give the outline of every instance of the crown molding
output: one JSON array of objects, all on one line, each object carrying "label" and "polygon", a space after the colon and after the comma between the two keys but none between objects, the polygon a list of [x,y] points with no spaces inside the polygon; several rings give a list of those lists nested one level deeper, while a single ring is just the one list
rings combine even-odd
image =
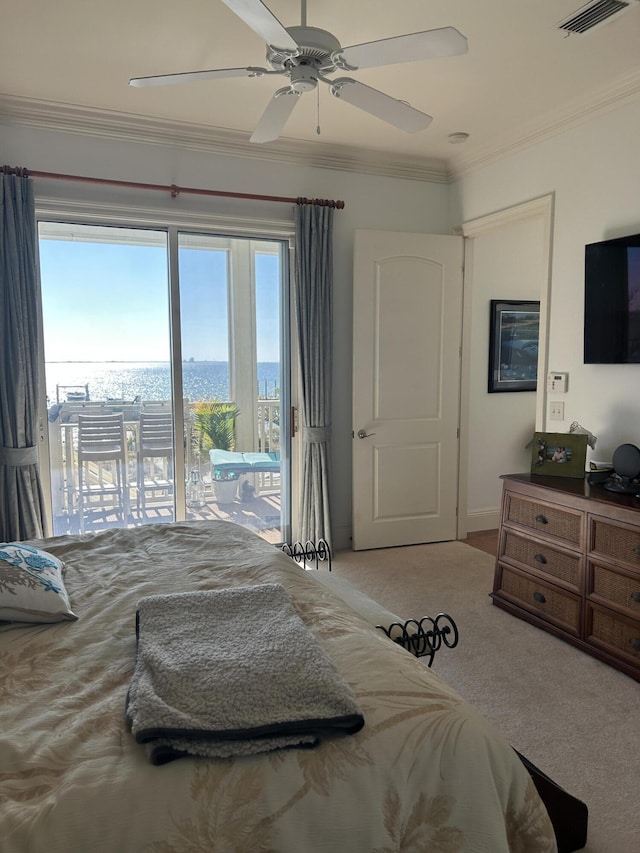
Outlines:
[{"label": "crown molding", "polygon": [[453,155],[446,160],[398,155],[353,147],[314,142],[304,142],[283,138],[272,144],[260,145],[251,144],[247,133],[185,122],[174,121],[96,108],[0,94],[0,118],[3,122],[49,130],[94,136],[274,162],[293,162],[312,167],[439,183],[447,183],[541,143],[582,124],[640,95],[640,70],[633,71],[571,103],[512,131],[494,138],[469,152]]},{"label": "crown molding", "polygon": [[450,181],[445,160],[397,155],[352,147],[313,142],[299,142],[283,138],[272,144],[258,145],[250,143],[248,133],[184,122],[174,121],[95,108],[0,94],[0,118],[6,123],[49,130],[144,143],[237,157],[289,163],[293,161],[302,165],[326,169],[364,173],[396,178],[444,183]]},{"label": "crown molding", "polygon": [[561,108],[548,113],[527,125],[520,126],[511,133],[494,139],[487,144],[465,156],[464,154],[452,157],[448,161],[450,179],[455,180],[478,169],[495,163],[509,156],[541,143],[582,124],[640,95],[640,70],[623,75],[616,80]]}]

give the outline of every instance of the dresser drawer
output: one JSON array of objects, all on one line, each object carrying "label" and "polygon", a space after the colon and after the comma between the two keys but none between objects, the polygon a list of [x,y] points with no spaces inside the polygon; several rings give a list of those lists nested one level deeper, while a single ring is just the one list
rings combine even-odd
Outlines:
[{"label": "dresser drawer", "polygon": [[588,605],[587,614],[587,625],[586,640],[612,653],[621,656],[639,666],[640,666],[640,621],[629,620],[608,610]]},{"label": "dresser drawer", "polygon": [[579,512],[574,512],[552,505],[507,493],[506,497],[505,516],[504,521],[510,523],[519,525],[537,532],[556,537],[574,546],[579,546],[582,541],[582,530],[583,514]]},{"label": "dresser drawer", "polygon": [[637,616],[640,620],[640,575],[635,577],[622,574],[592,562],[590,568],[590,586],[588,592],[590,596],[599,598],[606,604],[610,604],[627,609],[632,616]]},{"label": "dresser drawer", "polygon": [[595,516],[590,516],[590,550],[594,553],[609,557],[625,564],[640,571],[640,528],[620,524]]},{"label": "dresser drawer", "polygon": [[568,592],[562,591],[537,579],[520,573],[499,563],[496,594],[521,606],[542,618],[557,625],[569,633],[578,636],[580,631],[580,598]]},{"label": "dresser drawer", "polygon": [[574,587],[578,590],[580,588],[582,576],[581,572],[582,560],[581,554],[562,552],[541,541],[524,537],[507,530],[505,534],[500,555],[518,563],[527,568],[531,568],[549,575]]}]

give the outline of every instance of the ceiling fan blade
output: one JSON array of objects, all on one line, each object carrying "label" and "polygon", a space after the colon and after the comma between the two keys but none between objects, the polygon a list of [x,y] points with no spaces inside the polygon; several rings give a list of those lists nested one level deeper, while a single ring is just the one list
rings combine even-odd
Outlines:
[{"label": "ceiling fan blade", "polygon": [[290,115],[298,101],[300,94],[290,89],[280,89],[274,95],[270,101],[251,137],[249,142],[262,143],[276,140],[280,135]]},{"label": "ceiling fan blade", "polygon": [[356,68],[364,68],[433,58],[453,56],[466,53],[468,48],[467,39],[453,26],[444,28],[424,31],[361,44],[343,48],[341,54],[348,64]]},{"label": "ceiling fan blade", "polygon": [[228,78],[246,76],[259,76],[267,71],[266,69],[254,67],[249,67],[245,68],[230,68],[176,73],[172,74],[149,76],[129,79],[129,85],[136,87],[146,87],[150,86],[175,84],[195,80],[205,80],[219,78]]},{"label": "ceiling fan blade", "polygon": [[413,133],[423,130],[431,123],[432,117],[414,108],[403,102],[350,78],[340,78],[332,82],[330,91],[335,96],[408,133]]},{"label": "ceiling fan blade", "polygon": [[221,0],[225,5],[240,18],[270,46],[292,50],[297,50],[298,45],[279,21],[261,0]]}]

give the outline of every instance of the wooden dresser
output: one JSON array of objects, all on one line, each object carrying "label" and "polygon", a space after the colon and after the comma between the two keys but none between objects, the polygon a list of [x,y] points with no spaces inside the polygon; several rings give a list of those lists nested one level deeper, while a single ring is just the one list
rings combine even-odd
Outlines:
[{"label": "wooden dresser", "polygon": [[495,605],[569,642],[640,681],[640,501],[635,496],[615,494],[598,485],[591,486],[584,480],[525,474],[504,475],[498,550],[492,599]]}]

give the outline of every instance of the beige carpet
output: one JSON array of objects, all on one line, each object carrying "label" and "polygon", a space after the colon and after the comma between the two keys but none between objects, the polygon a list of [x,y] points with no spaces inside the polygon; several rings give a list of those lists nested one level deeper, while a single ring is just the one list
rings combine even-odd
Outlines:
[{"label": "beige carpet", "polygon": [[333,571],[404,619],[446,612],[453,616],[460,630],[460,643],[455,650],[442,649],[436,656],[433,667],[464,697],[482,712],[510,743],[559,784],[589,805],[588,853],[640,853],[640,684],[562,641],[498,609],[488,596],[493,584],[494,557],[459,541],[361,552],[340,552],[334,556]]}]

